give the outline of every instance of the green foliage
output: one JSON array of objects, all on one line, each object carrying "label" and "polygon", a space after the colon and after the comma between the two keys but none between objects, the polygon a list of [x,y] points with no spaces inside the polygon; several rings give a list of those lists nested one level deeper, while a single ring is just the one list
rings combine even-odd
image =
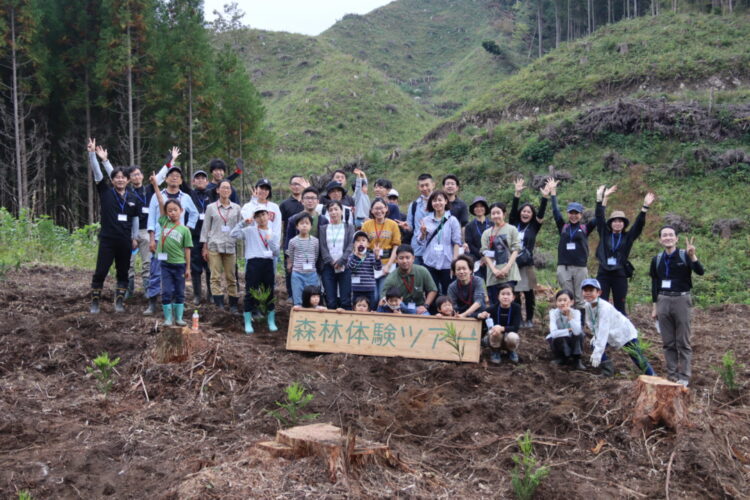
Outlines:
[{"label": "green foliage", "polygon": [[18,500],[33,500],[33,498],[31,494],[28,490],[22,490],[18,492]]},{"label": "green foliage", "polygon": [[498,56],[502,56],[503,54],[502,50],[496,42],[492,40],[487,40],[482,42],[482,46],[485,50],[491,54]]},{"label": "green foliage", "polygon": [[291,427],[298,425],[301,421],[314,420],[321,414],[317,413],[304,413],[304,409],[314,398],[313,393],[307,393],[299,382],[295,382],[285,388],[285,400],[282,402],[276,401],[275,404],[281,409],[277,410],[269,410],[267,413],[278,421],[280,425]]},{"label": "green foliage", "polygon": [[524,159],[539,166],[542,166],[550,163],[555,153],[555,147],[552,142],[546,139],[540,139],[536,137],[532,137],[527,142],[521,154]]},{"label": "green foliage", "polygon": [[110,360],[108,352],[103,352],[92,361],[92,365],[86,367],[86,372],[93,375],[97,381],[97,388],[106,396],[109,392],[114,382],[114,370],[120,361],[120,357]]},{"label": "green foliage", "polygon": [[744,369],[744,365],[736,361],[733,350],[730,350],[723,355],[721,365],[712,367],[720,376],[725,386],[729,392],[736,392],[739,388],[737,380],[737,372]]},{"label": "green foliage", "polygon": [[442,340],[446,342],[455,352],[458,358],[458,362],[462,362],[465,352],[465,342],[463,343],[460,342],[460,337],[453,323],[446,323],[445,333],[442,336]]},{"label": "green foliage", "polygon": [[525,434],[517,439],[518,446],[521,453],[512,457],[515,465],[511,475],[511,483],[515,496],[520,500],[529,500],[533,498],[536,490],[543,480],[549,473],[549,468],[545,466],[539,466],[538,461],[534,453],[531,433],[527,430]]},{"label": "green foliage", "polygon": [[[639,367],[642,373],[645,373],[648,365],[648,358],[652,356],[653,352],[653,343],[646,339],[638,337],[639,349],[631,345],[623,346],[623,351],[630,356],[639,360]],[[639,351],[644,356],[639,357]]]},{"label": "green foliage", "polygon": [[258,304],[258,308],[260,312],[263,316],[267,315],[268,310],[270,305],[275,302],[275,297],[272,296],[272,292],[271,288],[263,284],[262,284],[257,288],[252,288],[249,292],[252,297],[256,300]]}]

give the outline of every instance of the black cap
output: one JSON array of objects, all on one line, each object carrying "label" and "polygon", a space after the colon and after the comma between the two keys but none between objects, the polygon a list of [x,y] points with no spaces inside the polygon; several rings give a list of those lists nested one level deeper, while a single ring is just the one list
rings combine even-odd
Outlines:
[{"label": "black cap", "polygon": [[172,173],[176,171],[177,172],[184,178],[183,172],[182,171],[180,167],[176,166],[173,166],[168,169],[166,176],[168,176]]},{"label": "black cap", "polygon": [[340,183],[336,181],[331,181],[327,184],[326,189],[326,194],[329,195],[330,191],[334,189],[339,189],[342,191],[342,195],[346,195],[346,188]]},{"label": "black cap", "polygon": [[193,175],[193,179],[194,179],[199,176],[203,176],[207,178],[209,178],[208,177],[207,173],[203,170],[197,170]]},{"label": "black cap", "polygon": [[272,196],[272,186],[270,180],[266,178],[261,178],[263,179],[258,180],[255,185],[256,188],[261,187],[266,187],[269,191],[269,200]]}]

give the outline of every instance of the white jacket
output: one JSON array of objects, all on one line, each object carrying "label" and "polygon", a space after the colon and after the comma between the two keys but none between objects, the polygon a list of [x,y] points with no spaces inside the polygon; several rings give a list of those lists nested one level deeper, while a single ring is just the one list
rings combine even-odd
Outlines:
[{"label": "white jacket", "polygon": [[[546,340],[551,340],[555,338],[572,336],[568,328],[558,328],[558,321],[561,316],[560,310],[556,308],[549,310],[549,316],[550,334],[546,336]],[[578,336],[583,333],[580,321],[580,311],[571,308],[572,318],[570,322],[570,327],[573,336]]]},{"label": "white jacket", "polygon": [[586,319],[586,323],[594,335],[592,342],[594,349],[593,357],[599,358],[603,354],[607,344],[615,348],[620,348],[631,340],[638,339],[637,331],[633,324],[610,303],[601,299],[597,299],[597,308],[592,308],[589,302],[585,302]]}]

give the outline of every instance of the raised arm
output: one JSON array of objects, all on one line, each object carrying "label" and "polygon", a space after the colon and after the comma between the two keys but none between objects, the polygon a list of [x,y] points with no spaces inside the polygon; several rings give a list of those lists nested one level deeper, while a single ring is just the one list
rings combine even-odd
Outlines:
[{"label": "raised arm", "polygon": [[95,152],[96,146],[95,139],[89,138],[87,145],[88,156],[89,160],[89,164],[92,171],[93,179],[97,184],[103,180],[103,175]]},{"label": "raised arm", "polygon": [[96,146],[96,153],[102,161],[104,167],[108,177],[110,177],[112,172],[113,168],[111,164],[108,159],[108,155],[107,150],[100,146]]},{"label": "raised arm", "polygon": [[509,220],[510,224],[517,224],[520,220],[519,208],[521,192],[525,189],[525,182],[523,178],[520,177],[515,180],[514,185],[514,195],[511,210],[509,216]]},{"label": "raised arm", "polygon": [[550,179],[547,179],[544,186],[540,190],[540,203],[536,218],[538,225],[541,226],[543,222],[550,194],[550,190],[549,183]]},{"label": "raised arm", "polygon": [[150,177],[150,181],[155,191],[154,195],[158,201],[160,212],[159,212],[161,216],[166,215],[164,198],[158,186],[156,173],[153,173]]}]

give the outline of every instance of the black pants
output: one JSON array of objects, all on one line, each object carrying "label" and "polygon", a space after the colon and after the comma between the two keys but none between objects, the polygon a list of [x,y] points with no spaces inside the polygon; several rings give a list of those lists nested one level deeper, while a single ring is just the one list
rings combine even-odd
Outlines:
[{"label": "black pants", "polygon": [[628,280],[625,276],[618,273],[604,272],[600,270],[597,277],[602,289],[602,297],[605,301],[609,301],[610,289],[613,296],[613,306],[624,315],[627,316],[626,307],[626,298],[628,290]]},{"label": "black pants", "polygon": [[451,280],[451,269],[436,269],[428,266],[424,266],[429,272],[438,289],[438,296],[443,295],[447,295],[448,288],[450,284]]},{"label": "black pants", "polygon": [[272,258],[251,258],[246,261],[246,269],[245,274],[246,286],[244,304],[244,312],[259,312],[259,301],[251,295],[250,290],[259,290],[263,286],[270,291],[267,310],[272,311],[275,309],[273,300],[275,296],[274,286],[275,284],[274,261]]},{"label": "black pants", "polygon": [[525,301],[526,320],[529,321],[533,320],[534,313],[535,307],[535,294],[533,290],[521,292],[516,292],[514,301],[520,306],[521,304],[521,294],[523,294]]},{"label": "black pants", "polygon": [[92,280],[91,288],[96,289],[102,289],[103,285],[113,261],[115,262],[116,270],[116,279],[118,288],[127,288],[131,254],[132,248],[132,240],[128,239],[120,240],[122,239],[100,238],[96,267]]},{"label": "black pants", "polygon": [[202,248],[202,244],[198,242],[199,234],[197,238],[193,237],[194,246],[191,249],[190,268],[193,281],[201,279],[201,275],[205,272],[206,278],[206,286],[208,291],[207,294],[210,295],[210,271],[208,266],[208,262],[204,260],[201,252]]}]

